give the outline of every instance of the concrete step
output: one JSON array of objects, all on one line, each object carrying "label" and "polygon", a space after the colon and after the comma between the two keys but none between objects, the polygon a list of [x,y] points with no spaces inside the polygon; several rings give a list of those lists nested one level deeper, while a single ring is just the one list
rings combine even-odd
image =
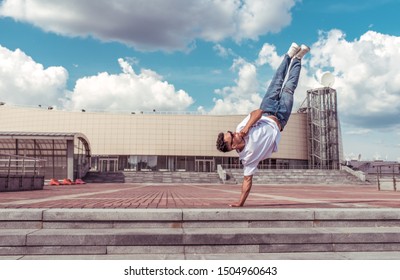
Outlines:
[{"label": "concrete step", "polygon": [[195,254],[183,253],[178,253],[174,254],[168,253],[159,253],[153,254],[149,253],[137,254],[118,254],[88,255],[84,254],[58,255],[49,254],[37,255],[16,255],[0,256],[0,260],[141,260],[212,260],[283,260],[398,260],[400,259],[400,252],[396,251],[380,251],[378,252],[300,252],[278,253],[230,253],[228,254],[224,253],[220,254],[216,253],[205,254],[193,253]]},{"label": "concrete step", "polygon": [[[371,183],[361,181],[356,177],[342,170],[321,170],[289,169],[280,170],[276,169],[262,169],[257,171],[253,178],[253,184],[337,184],[368,185]],[[239,169],[226,170],[231,177],[228,183],[236,182],[241,184],[243,180],[243,170]]]},{"label": "concrete step", "polygon": [[84,181],[90,183],[159,183],[198,183],[219,184],[220,180],[217,173],[213,172],[184,172],[150,171],[132,172],[90,172],[85,176]]},{"label": "concrete step", "polygon": [[299,252],[376,251],[400,251],[400,227],[366,227],[334,228],[215,228],[159,229],[140,228],[136,229],[78,229],[71,230],[59,229],[25,230],[1,230],[0,235],[0,255],[27,254],[123,254],[164,253],[196,253],[200,254],[221,253],[240,253]]},{"label": "concrete step", "polygon": [[400,252],[400,209],[379,209],[127,209],[86,209],[5,209],[0,212],[0,256],[55,255],[79,255],[110,256],[152,254],[163,256],[170,254],[184,255],[203,254],[217,254],[226,256],[230,254],[256,254],[302,252]]},{"label": "concrete step", "polygon": [[335,227],[400,227],[400,209],[386,208],[332,208],[324,209],[320,208],[292,209],[244,209],[226,209],[145,209],[138,209],[1,209],[0,214],[0,229],[85,229],[140,228],[221,228],[287,228],[291,227],[300,228]]}]

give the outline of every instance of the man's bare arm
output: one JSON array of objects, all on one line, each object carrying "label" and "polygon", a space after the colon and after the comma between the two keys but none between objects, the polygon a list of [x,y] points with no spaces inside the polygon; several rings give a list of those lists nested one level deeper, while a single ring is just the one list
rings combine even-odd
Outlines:
[{"label": "man's bare arm", "polygon": [[240,132],[241,136],[243,137],[247,135],[251,127],[262,117],[263,111],[260,109],[256,109],[250,113],[250,118],[248,122],[247,122],[245,126]]},{"label": "man's bare arm", "polygon": [[237,203],[231,204],[228,206],[235,207],[242,207],[244,204],[250,192],[252,185],[252,181],[253,175],[249,175],[251,176],[244,176],[243,182],[242,185],[242,190],[239,202]]}]

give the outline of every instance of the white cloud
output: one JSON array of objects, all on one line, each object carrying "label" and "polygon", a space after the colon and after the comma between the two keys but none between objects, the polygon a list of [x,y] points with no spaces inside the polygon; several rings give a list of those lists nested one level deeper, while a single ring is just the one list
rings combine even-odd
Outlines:
[{"label": "white cloud", "polygon": [[0,16],[11,17],[19,21],[28,22],[47,31],[69,36],[92,36],[105,41],[118,41],[142,50],[179,50],[186,49],[197,39],[202,39],[207,41],[218,42],[231,37],[238,42],[244,39],[257,39],[261,35],[272,32],[277,32],[291,23],[291,10],[298,0],[265,1],[261,0],[206,0],[202,1],[194,0],[174,0],[124,1],[120,0],[112,1],[105,0],[89,1],[71,0],[67,1],[19,0],[3,0],[0,4]]},{"label": "white cloud", "polygon": [[368,31],[359,38],[353,41],[347,41],[344,33],[339,30],[332,30],[328,32],[321,32],[319,40],[312,47],[312,57],[310,61],[311,71],[315,72],[319,69],[332,69],[336,77],[336,81],[333,87],[337,89],[339,109],[348,122],[361,126],[376,127],[396,125],[398,121],[400,109],[400,75],[397,62],[400,61],[400,53],[398,49],[400,42],[400,37],[386,35],[372,31]]},{"label": "white cloud", "polygon": [[[328,32],[321,32],[318,41],[312,45],[311,52],[302,61],[303,66],[295,96],[294,111],[298,108],[306,96],[307,89],[322,87],[318,82],[318,78],[323,71],[330,70],[336,77],[334,87],[337,91],[339,112],[341,120],[357,129],[344,133],[351,134],[367,133],[371,128],[393,128],[399,126],[400,108],[400,74],[398,69],[400,37],[385,35],[370,30],[354,41],[347,41],[344,33],[339,30],[332,30]],[[216,91],[224,97],[217,99],[211,113],[237,113],[239,108],[242,113],[246,108],[252,110],[258,107],[262,94],[257,94],[257,88],[247,88],[239,85],[258,85],[255,76],[258,67],[269,65],[273,70],[278,67],[282,58],[277,54],[275,46],[266,43],[260,51],[257,60],[252,64],[253,76],[243,75],[251,63],[242,63],[235,86],[223,88]],[[245,107],[240,102],[247,102]],[[248,93],[251,98],[246,98],[246,94]]]},{"label": "white cloud", "polygon": [[217,55],[221,57],[226,58],[230,56],[236,56],[233,51],[232,49],[223,47],[222,45],[218,44],[216,44],[213,48],[213,49],[217,54]]},{"label": "white cloud", "polygon": [[128,60],[118,59],[123,73],[114,75],[103,72],[95,76],[84,77],[78,80],[72,93],[65,88],[69,73],[62,67],[51,67],[45,68],[19,49],[12,51],[0,46],[0,101],[10,104],[30,106],[52,106],[60,109],[64,108],[74,110],[86,109],[110,111],[122,110],[133,111],[143,110],[148,111],[155,109],[159,111],[184,111],[195,101],[184,91],[175,89],[174,85],[170,84],[155,72],[147,69],[141,70],[140,74],[136,74]]},{"label": "white cloud", "polygon": [[62,67],[54,67],[44,68],[41,64],[34,61],[34,60],[19,49],[12,51],[4,47],[0,46],[0,100],[7,103],[8,102],[21,105],[55,105],[60,104],[59,99],[64,98],[64,91],[68,77],[68,72]]},{"label": "white cloud", "polygon": [[238,78],[235,82],[235,86],[229,86],[215,90],[216,94],[221,96],[221,98],[214,98],[215,107],[209,112],[212,114],[247,114],[258,107],[261,101],[261,99],[257,92],[259,84],[256,75],[256,67],[250,63],[241,58],[235,60],[231,69],[234,71],[238,70]]},{"label": "white cloud", "polygon": [[[246,1],[239,1],[239,3],[243,4],[240,9],[236,8],[238,12],[238,20],[239,24],[238,28],[238,32],[236,36],[238,39],[247,38],[256,39],[261,34],[265,34],[266,31],[272,32],[276,32],[280,31],[282,27],[287,26],[291,21],[291,15],[289,12],[291,8],[295,5],[296,1],[294,0],[271,1],[255,0],[250,0]],[[223,5],[224,1],[220,1]]]},{"label": "white cloud", "polygon": [[269,64],[272,68],[277,69],[282,61],[282,57],[278,56],[277,52],[276,51],[276,47],[270,44],[266,43],[265,43],[259,53],[257,61],[256,60],[257,65],[262,66],[266,64]]},{"label": "white cloud", "polygon": [[130,64],[122,59],[118,59],[119,63],[123,72],[116,75],[103,72],[95,76],[85,77],[78,80],[74,89],[69,96],[69,100],[65,103],[65,107],[73,110],[85,108],[86,109],[110,111],[122,110],[133,111],[150,111],[154,109],[158,111],[179,111],[186,110],[194,101],[184,90],[175,90],[175,87],[167,82],[159,75],[153,71],[145,69],[141,70],[140,74],[136,74]]},{"label": "white cloud", "polygon": [[365,135],[369,134],[372,130],[370,129],[366,129],[361,128],[352,130],[346,132],[346,134],[351,135]]},{"label": "white cloud", "polygon": [[[254,63],[247,62],[241,58],[236,59],[232,67],[233,70],[238,72],[238,78],[235,82],[236,86],[225,87],[222,89],[218,89],[214,92],[222,96],[222,98],[214,99],[215,106],[210,113],[215,114],[247,114],[259,107],[266,90],[271,81],[273,73],[271,75],[268,80],[263,80],[263,85],[261,85],[257,79],[257,72],[258,68],[268,65],[274,71],[278,68],[283,59],[283,55],[279,56],[276,51],[276,47],[267,43],[265,43],[259,53],[258,57]],[[307,67],[302,67],[298,86],[295,92],[293,109],[296,110],[301,106],[306,96],[307,89],[313,88],[309,85],[315,85],[315,79],[308,74],[309,72]],[[304,58],[302,64],[305,65],[308,63],[308,58]]]}]

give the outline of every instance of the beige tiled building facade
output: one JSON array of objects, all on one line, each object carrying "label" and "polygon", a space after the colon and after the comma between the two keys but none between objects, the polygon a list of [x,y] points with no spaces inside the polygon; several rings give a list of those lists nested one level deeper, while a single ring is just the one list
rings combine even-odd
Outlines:
[{"label": "beige tiled building facade", "polygon": [[[169,170],[209,172],[215,170],[218,164],[238,164],[238,158],[236,152],[224,153],[217,151],[215,146],[217,135],[220,131],[233,130],[246,115],[207,115],[178,113],[174,114],[153,112],[147,113],[117,113],[81,112],[62,111],[57,109],[21,107],[4,104],[0,108],[0,132],[80,133],[84,135],[90,143],[91,156],[90,161],[91,169],[101,171],[113,171],[124,170],[139,171],[143,170],[164,171]],[[270,168],[279,167],[286,167],[307,166],[308,157],[307,140],[307,119],[305,114],[293,113],[288,124],[283,132],[278,152],[273,154],[271,159],[266,160],[261,164]]]}]

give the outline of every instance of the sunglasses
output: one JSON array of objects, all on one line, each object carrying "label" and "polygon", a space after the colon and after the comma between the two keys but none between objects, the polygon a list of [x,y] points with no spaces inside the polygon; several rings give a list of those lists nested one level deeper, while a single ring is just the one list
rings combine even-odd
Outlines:
[{"label": "sunglasses", "polygon": [[234,136],[233,132],[230,131],[226,131],[230,134],[231,138],[230,145],[232,148]]}]

